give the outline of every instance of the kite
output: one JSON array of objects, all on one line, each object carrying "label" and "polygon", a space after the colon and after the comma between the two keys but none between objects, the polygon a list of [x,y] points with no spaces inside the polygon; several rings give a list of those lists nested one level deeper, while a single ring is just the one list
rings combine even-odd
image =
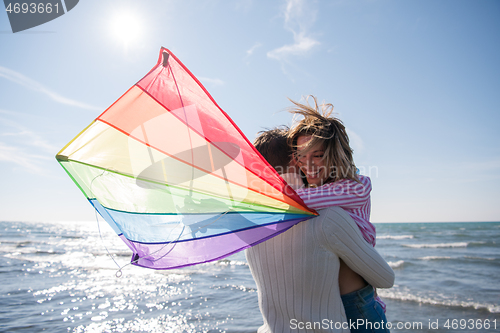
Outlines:
[{"label": "kite", "polygon": [[317,215],[315,211],[308,208],[299,197],[257,151],[232,120],[218,105],[194,75],[167,48],[161,48],[158,61],[148,74],[133,86],[63,148],[55,157],[100,215],[132,251],[131,263],[138,266],[156,269],[172,269],[221,259],[277,235],[298,223]]}]

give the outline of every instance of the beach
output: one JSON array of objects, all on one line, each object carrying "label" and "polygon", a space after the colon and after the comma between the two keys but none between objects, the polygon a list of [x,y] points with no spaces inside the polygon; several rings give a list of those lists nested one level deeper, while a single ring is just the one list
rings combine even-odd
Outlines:
[{"label": "beach", "polygon": [[[175,270],[157,271],[128,265],[131,253],[105,222],[5,222],[0,222],[0,273],[2,283],[0,287],[0,332],[7,332],[180,332],[255,332],[262,322],[258,306],[256,288],[243,252],[215,262]],[[395,286],[390,289],[379,289],[378,293],[387,305],[387,318],[394,332],[492,332],[500,330],[500,288],[497,283],[500,270],[500,222],[456,223],[378,223],[376,248],[396,272]]]}]

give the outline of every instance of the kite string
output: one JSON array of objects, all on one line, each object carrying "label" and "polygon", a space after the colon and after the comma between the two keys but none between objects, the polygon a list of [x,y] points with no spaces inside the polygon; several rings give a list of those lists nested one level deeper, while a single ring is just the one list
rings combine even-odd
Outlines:
[{"label": "kite string", "polygon": [[111,258],[118,268],[118,270],[115,274],[116,277],[121,277],[123,273],[122,274],[122,269],[128,265],[121,266],[119,265],[110,252],[105,244],[101,231],[100,226],[97,209],[96,211],[95,209],[95,214],[98,228],[99,234],[102,244],[104,247],[109,257]]},{"label": "kite string", "polygon": [[[122,270],[126,265],[121,267],[110,252],[105,243],[101,232],[100,224],[98,216],[98,211],[94,205],[95,210],[95,214],[98,230],[102,245],[103,245],[109,257],[111,258],[118,268],[118,271],[115,273],[116,277],[121,277],[123,273],[122,274]],[[97,199],[92,189],[93,184],[96,179],[104,175],[104,173],[109,172],[109,168],[105,168],[100,174],[93,178],[90,184],[89,189],[91,193],[93,198],[97,201]]]},{"label": "kite string", "polygon": [[[158,252],[164,248],[168,245],[174,242],[175,242],[174,246],[167,252],[160,257],[152,260],[155,261],[160,260],[170,253],[174,248],[177,243],[183,234],[184,230],[186,226],[184,225],[182,230],[177,239],[169,242],[159,250],[155,251],[147,256],[146,256],[142,258],[146,258],[149,256]],[[225,212],[221,214],[218,218],[211,222],[199,227],[198,229],[190,231],[192,232],[190,233],[195,233],[200,230],[216,222],[230,211],[233,209],[230,209]],[[139,260],[140,258],[136,259]]]},{"label": "kite string", "polygon": [[[126,264],[121,267],[110,252],[105,243],[101,232],[100,223],[98,215],[98,211],[99,210],[95,209],[95,214],[98,230],[102,245],[103,245],[109,257],[111,258],[118,268],[118,270],[115,275],[120,278],[123,274],[122,269],[134,263],[137,263],[141,257],[137,258]],[[94,181],[98,178],[102,176],[107,172],[109,172],[109,168],[105,168],[100,174],[93,178],[90,184],[89,189],[91,193],[93,198],[97,201],[97,199],[92,189]],[[183,234],[185,226],[183,228],[179,234],[178,238],[175,240],[167,243],[159,249],[149,254],[145,258],[154,254],[162,250],[167,246],[173,242],[177,242]],[[166,253],[171,253],[174,247]],[[160,258],[161,260],[166,254]],[[172,230],[169,235],[173,232]]]},{"label": "kite string", "polygon": [[[140,260],[151,256],[163,250],[167,246],[174,243],[171,249],[160,257],[152,260],[152,261],[156,261],[162,259],[172,251],[177,243],[183,235],[186,225],[184,225],[177,238],[165,244],[159,249],[143,257],[139,257],[124,265],[121,267],[110,252],[106,245],[102,236],[98,214],[98,210],[95,208],[95,215],[98,228],[99,235],[102,243],[108,255],[113,261],[118,268],[118,270],[115,275],[120,278],[123,274],[122,269],[132,264],[136,263]],[[234,209],[229,209],[221,214],[218,218],[211,222],[199,227],[195,230],[191,230],[191,233],[195,233],[200,230],[207,227],[216,222],[228,213]],[[93,184],[96,179],[104,175],[105,173],[110,171],[109,168],[105,168],[100,174],[93,178],[90,184],[89,189],[93,197],[97,202],[97,199],[92,189]],[[172,229],[167,239],[169,238],[173,231]]]},{"label": "kite string", "polygon": [[[184,232],[186,225],[183,225],[183,228],[176,239],[166,243],[159,249],[143,257],[140,257],[131,261],[131,262],[121,267],[120,270],[125,267],[134,263],[136,263],[141,259],[147,258],[159,252],[165,248],[167,246],[173,243],[175,243],[174,244],[171,249],[160,257],[155,259],[152,259],[153,262],[159,260],[163,258],[171,252],[175,247],[175,246],[182,236]],[[225,215],[233,209],[230,209],[225,212],[221,214],[218,218],[211,222],[199,227],[198,229],[190,231],[192,232],[190,233],[195,233],[200,230],[216,222]],[[172,230],[167,238],[168,239],[172,233],[174,231]]]}]

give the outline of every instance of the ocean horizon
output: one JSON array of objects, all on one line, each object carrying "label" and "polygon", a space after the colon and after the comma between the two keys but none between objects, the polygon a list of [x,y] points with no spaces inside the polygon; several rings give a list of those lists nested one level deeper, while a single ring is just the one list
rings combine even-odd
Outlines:
[{"label": "ocean horizon", "polygon": [[[180,269],[157,271],[129,265],[131,252],[104,221],[66,222],[22,222],[2,221],[0,225],[0,271],[2,283],[0,287],[0,332],[37,332],[41,331],[66,332],[255,332],[262,322],[257,300],[256,288],[243,252],[218,261]],[[394,288],[377,290],[387,305],[387,318],[394,332],[494,332],[500,330],[500,288],[497,283],[500,270],[500,222],[391,222],[387,223],[374,223],[377,229],[377,249],[395,271],[396,279]]]}]

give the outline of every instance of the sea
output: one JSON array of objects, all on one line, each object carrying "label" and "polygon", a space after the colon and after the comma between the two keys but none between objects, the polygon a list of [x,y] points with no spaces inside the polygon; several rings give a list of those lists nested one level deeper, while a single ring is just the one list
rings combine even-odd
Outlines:
[{"label": "sea", "polygon": [[[256,288],[243,252],[215,262],[175,270],[159,271],[129,265],[131,253],[105,222],[5,222],[0,222],[0,332],[255,332],[262,322],[258,305]],[[377,249],[395,271],[396,280],[392,289],[379,289],[378,293],[387,305],[387,318],[392,332],[500,332],[500,222],[468,223],[377,223]]]}]

